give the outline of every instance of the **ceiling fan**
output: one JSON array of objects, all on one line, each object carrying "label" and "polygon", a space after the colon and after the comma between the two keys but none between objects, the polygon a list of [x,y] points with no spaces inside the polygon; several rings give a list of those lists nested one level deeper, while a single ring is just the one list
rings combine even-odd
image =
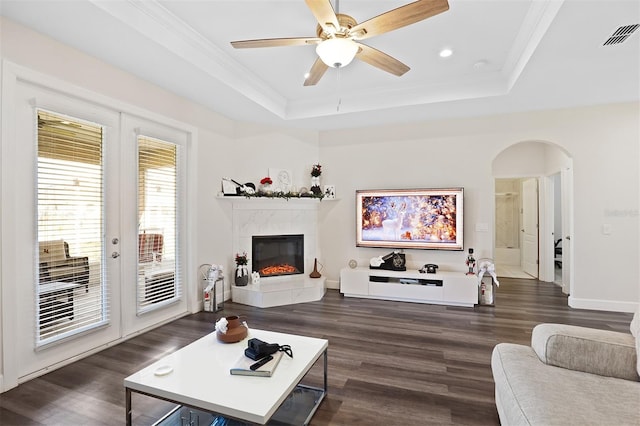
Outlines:
[{"label": "ceiling fan", "polygon": [[315,37],[278,38],[234,41],[230,44],[235,48],[253,48],[308,45],[316,45],[317,58],[304,82],[304,86],[316,85],[329,67],[339,68],[348,65],[354,57],[377,68],[400,77],[411,68],[398,60],[374,48],[359,42],[359,41],[407,26],[448,10],[449,6],[447,0],[419,0],[384,13],[359,24],[351,16],[335,12],[329,0],[304,0],[318,22]]}]

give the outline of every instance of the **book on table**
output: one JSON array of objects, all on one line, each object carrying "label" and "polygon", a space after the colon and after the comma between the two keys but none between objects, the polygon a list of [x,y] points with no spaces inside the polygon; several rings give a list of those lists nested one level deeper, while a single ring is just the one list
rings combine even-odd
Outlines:
[{"label": "book on table", "polygon": [[257,376],[262,377],[271,377],[281,359],[283,354],[282,352],[276,352],[271,355],[272,359],[259,367],[252,370],[250,367],[258,362],[248,357],[243,354],[230,369],[230,374],[235,375]]}]

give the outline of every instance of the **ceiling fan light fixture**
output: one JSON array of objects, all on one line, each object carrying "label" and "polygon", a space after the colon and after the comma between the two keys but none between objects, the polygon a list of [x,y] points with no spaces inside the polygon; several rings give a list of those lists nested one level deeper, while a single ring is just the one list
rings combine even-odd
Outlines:
[{"label": "ceiling fan light fixture", "polygon": [[450,48],[444,48],[439,52],[439,56],[443,58],[447,58],[453,55],[453,50]]},{"label": "ceiling fan light fixture", "polygon": [[347,38],[336,37],[325,40],[316,46],[316,52],[323,62],[328,66],[336,68],[346,66],[352,61],[359,49],[357,44],[351,39]]}]

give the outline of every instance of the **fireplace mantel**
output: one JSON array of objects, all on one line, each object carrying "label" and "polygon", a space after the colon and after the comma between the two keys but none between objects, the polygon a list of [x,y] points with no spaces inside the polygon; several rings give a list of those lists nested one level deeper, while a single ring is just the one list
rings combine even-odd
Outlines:
[{"label": "fireplace mantel", "polygon": [[323,199],[312,197],[294,197],[288,198],[261,196],[248,197],[242,196],[217,196],[216,198],[220,200],[231,202],[234,204],[242,205],[247,204],[259,204],[259,205],[271,203],[278,203],[278,205],[289,203],[296,206],[301,205],[313,205],[318,206],[322,203],[339,201],[337,198],[321,198]]}]

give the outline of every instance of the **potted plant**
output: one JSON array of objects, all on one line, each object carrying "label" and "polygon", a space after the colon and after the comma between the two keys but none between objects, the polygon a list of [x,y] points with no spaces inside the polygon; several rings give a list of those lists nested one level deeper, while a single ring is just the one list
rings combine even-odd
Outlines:
[{"label": "potted plant", "polygon": [[248,257],[246,251],[241,254],[237,252],[235,256],[236,270],[235,277],[234,281],[236,286],[247,286],[249,278],[248,266]]},{"label": "potted plant", "polygon": [[320,177],[322,173],[322,166],[319,164],[313,164],[311,172],[311,186],[310,191],[315,195],[319,195],[323,193],[320,187]]}]

